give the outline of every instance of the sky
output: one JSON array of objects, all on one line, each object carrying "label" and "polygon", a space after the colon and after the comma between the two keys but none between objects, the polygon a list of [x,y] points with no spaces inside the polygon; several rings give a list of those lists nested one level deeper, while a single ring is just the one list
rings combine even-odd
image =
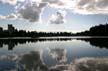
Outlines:
[{"label": "sky", "polygon": [[2,28],[7,29],[7,24],[11,24],[18,29],[23,29],[29,31],[36,31],[53,32],[74,32],[72,33],[80,32],[86,30],[88,30],[90,27],[101,24],[106,24],[107,21],[108,23],[108,0],[0,0],[0,27],[4,27]]}]

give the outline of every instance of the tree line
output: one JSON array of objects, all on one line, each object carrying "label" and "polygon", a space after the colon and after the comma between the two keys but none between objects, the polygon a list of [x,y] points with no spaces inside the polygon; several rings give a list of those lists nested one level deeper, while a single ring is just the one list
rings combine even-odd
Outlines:
[{"label": "tree line", "polygon": [[104,24],[102,24],[95,26],[92,27],[87,31],[76,33],[77,36],[108,36],[108,24],[107,23],[103,25]]},{"label": "tree line", "polygon": [[0,37],[50,37],[63,36],[108,36],[108,24],[107,23],[103,25],[102,24],[95,26],[92,27],[88,30],[81,32],[77,33],[65,32],[42,32],[32,31],[18,30],[16,29],[12,32],[10,34],[8,30],[6,30],[0,31]]},{"label": "tree line", "polygon": [[74,35],[70,32],[43,32],[31,31],[19,30],[20,31],[16,30],[14,32],[10,33],[9,34],[8,30],[4,30],[6,31],[1,31],[0,33],[0,37],[46,37],[59,36],[70,36]]}]

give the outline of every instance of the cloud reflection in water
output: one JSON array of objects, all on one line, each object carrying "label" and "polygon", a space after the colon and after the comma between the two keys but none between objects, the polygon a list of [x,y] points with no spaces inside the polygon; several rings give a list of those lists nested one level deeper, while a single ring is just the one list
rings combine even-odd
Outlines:
[{"label": "cloud reflection in water", "polygon": [[[31,52],[26,54],[20,55],[9,55],[5,56],[4,54],[4,56],[0,56],[0,71],[66,71],[64,70],[69,71],[108,71],[108,58],[86,58],[88,57],[84,58],[76,59],[74,61],[73,60],[71,64],[65,64],[61,63],[63,64],[58,64],[54,66],[50,67],[49,67],[43,63],[40,57],[40,52],[36,51],[31,51]],[[62,50],[64,51],[62,48],[60,51]],[[58,48],[57,52],[59,50]]]},{"label": "cloud reflection in water", "polygon": [[52,48],[54,49],[50,48],[49,49],[49,54],[52,58],[56,60],[60,63],[63,63],[67,61],[66,53],[66,49],[58,48]]}]

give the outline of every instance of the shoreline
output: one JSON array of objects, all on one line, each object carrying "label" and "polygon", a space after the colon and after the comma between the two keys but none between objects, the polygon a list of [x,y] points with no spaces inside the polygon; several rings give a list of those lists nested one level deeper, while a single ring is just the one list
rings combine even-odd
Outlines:
[{"label": "shoreline", "polygon": [[87,38],[108,38],[108,36],[57,36],[53,37],[6,37],[0,38],[1,39],[74,39]]}]

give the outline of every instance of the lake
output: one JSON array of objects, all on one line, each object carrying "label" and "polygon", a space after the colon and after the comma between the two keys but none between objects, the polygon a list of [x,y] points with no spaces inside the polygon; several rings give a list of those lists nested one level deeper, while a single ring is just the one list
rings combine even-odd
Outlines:
[{"label": "lake", "polygon": [[55,39],[0,39],[0,71],[61,71],[65,70],[70,71],[108,71],[108,38],[59,38]]}]

